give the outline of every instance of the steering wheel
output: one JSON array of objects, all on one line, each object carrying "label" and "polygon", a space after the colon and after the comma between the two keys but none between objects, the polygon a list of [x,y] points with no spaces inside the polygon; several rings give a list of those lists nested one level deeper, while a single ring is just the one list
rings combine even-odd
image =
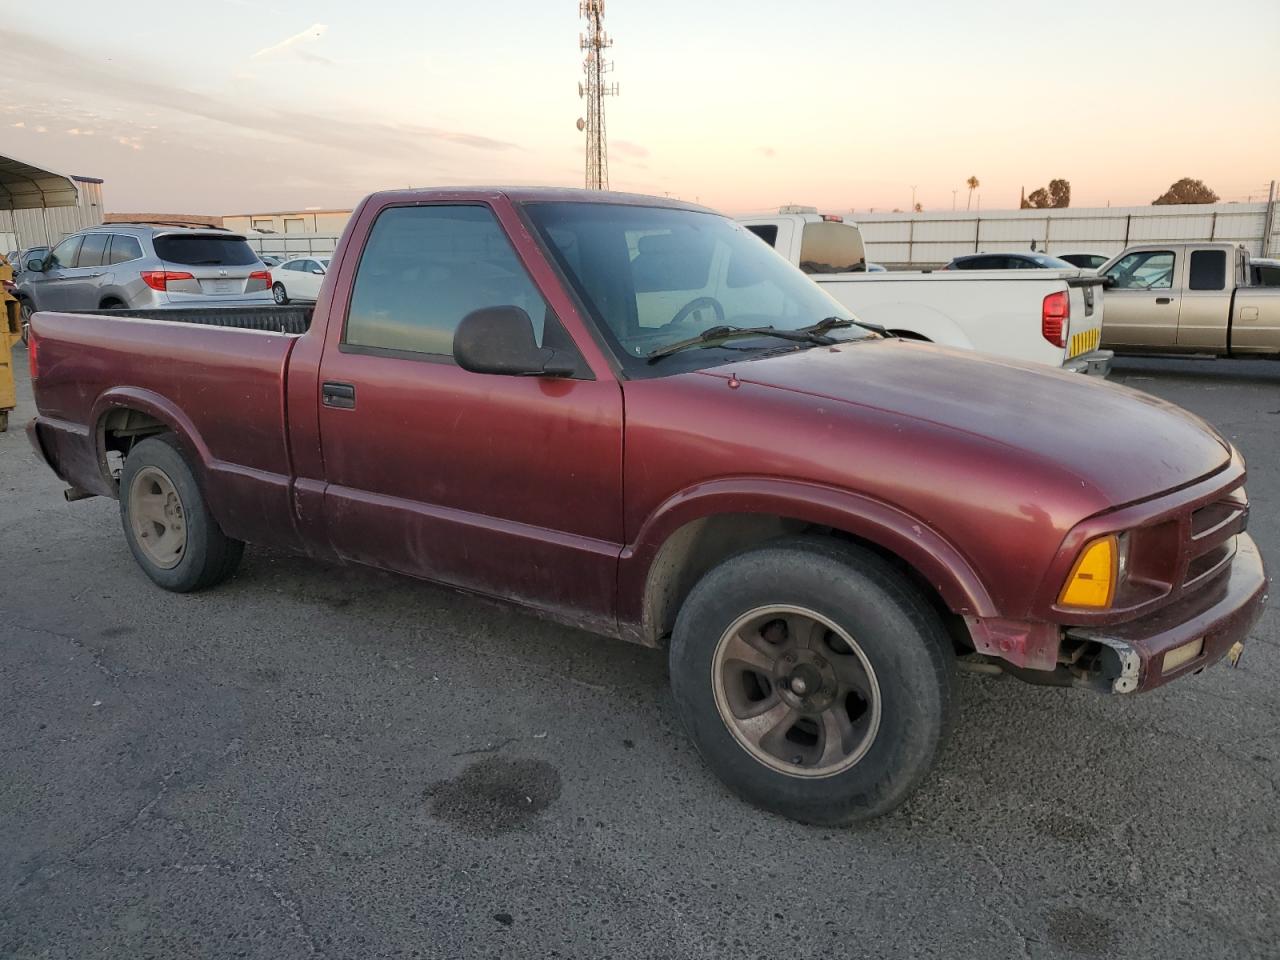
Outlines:
[{"label": "steering wheel", "polygon": [[678,325],[687,319],[688,315],[697,310],[708,307],[712,308],[716,316],[716,323],[720,325],[724,324],[726,315],[723,305],[715,298],[710,296],[700,296],[692,300],[683,306],[665,326],[669,328]]}]

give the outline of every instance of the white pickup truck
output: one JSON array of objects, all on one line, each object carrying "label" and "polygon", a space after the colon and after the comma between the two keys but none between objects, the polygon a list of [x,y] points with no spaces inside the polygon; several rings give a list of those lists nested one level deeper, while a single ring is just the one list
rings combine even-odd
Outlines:
[{"label": "white pickup truck", "polygon": [[863,239],[858,226],[838,216],[784,206],[778,214],[738,217],[738,221],[811,276],[825,291],[865,321],[880,324],[899,336],[1102,376],[1108,374],[1113,353],[1100,349],[1103,314],[1103,280],[1091,272],[1050,270],[902,272],[868,272]]}]

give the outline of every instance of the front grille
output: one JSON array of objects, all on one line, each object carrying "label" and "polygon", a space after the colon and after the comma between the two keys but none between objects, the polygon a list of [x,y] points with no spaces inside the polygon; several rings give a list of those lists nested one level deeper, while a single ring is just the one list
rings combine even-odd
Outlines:
[{"label": "front grille", "polygon": [[1182,580],[1183,591],[1192,590],[1211,581],[1230,565],[1236,550],[1236,536],[1246,530],[1248,517],[1248,500],[1241,486],[1193,511],[1189,519],[1189,536],[1186,545],[1186,570]]}]

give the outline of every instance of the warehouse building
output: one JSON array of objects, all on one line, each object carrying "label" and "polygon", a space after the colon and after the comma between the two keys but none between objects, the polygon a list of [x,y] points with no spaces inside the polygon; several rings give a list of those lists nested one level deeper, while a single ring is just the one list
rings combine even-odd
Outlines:
[{"label": "warehouse building", "polygon": [[11,157],[0,156],[0,252],[40,245],[53,245],[68,235],[103,222],[102,178],[60,174]]}]

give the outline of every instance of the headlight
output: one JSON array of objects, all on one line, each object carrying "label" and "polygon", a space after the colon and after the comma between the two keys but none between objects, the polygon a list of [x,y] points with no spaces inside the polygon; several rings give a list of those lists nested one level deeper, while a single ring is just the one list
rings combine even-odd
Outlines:
[{"label": "headlight", "polygon": [[1059,605],[1068,607],[1104,609],[1111,605],[1124,563],[1122,559],[1122,539],[1114,534],[1092,540],[1086,544],[1075,563],[1059,596]]}]

